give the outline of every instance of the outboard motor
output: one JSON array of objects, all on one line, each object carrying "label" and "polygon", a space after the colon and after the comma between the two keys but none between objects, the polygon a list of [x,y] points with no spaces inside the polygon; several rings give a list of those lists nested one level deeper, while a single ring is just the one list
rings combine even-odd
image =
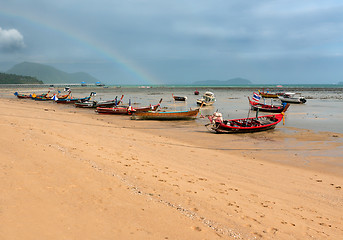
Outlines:
[{"label": "outboard motor", "polygon": [[218,112],[214,112],[212,116],[212,123],[214,124],[216,122],[223,122],[222,113]]}]

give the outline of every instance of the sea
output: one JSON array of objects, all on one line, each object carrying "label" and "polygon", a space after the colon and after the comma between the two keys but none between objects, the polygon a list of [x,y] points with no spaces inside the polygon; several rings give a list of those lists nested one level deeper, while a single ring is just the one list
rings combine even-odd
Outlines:
[{"label": "sea", "polygon": [[[218,111],[222,113],[224,119],[232,119],[250,117],[256,116],[256,112],[251,110],[248,101],[248,97],[252,98],[253,93],[259,90],[274,92],[300,92],[308,101],[304,104],[291,104],[285,116],[285,126],[295,128],[329,132],[343,133],[343,85],[331,85],[285,85],[276,87],[276,85],[223,86],[104,86],[106,87],[88,86],[84,87],[78,86],[70,86],[73,97],[84,97],[90,94],[90,92],[96,92],[95,100],[110,100],[123,95],[123,103],[127,105],[130,101],[133,106],[144,106],[152,104],[156,104],[162,99],[161,109],[169,111],[187,110],[199,107],[195,102],[207,91],[213,92],[216,98],[216,102],[211,106],[202,107],[200,117],[193,122],[198,125],[205,124],[207,120],[206,116]],[[11,91],[17,91],[20,93],[36,93],[59,90],[63,92],[63,87],[39,86],[32,87],[26,86],[0,86],[0,98],[5,96],[15,98],[13,94],[7,94]],[[179,96],[187,96],[186,102],[174,101],[172,95]],[[266,103],[280,104],[278,100],[265,99]],[[259,112],[258,115],[265,115],[270,113]],[[199,91],[200,95],[194,95],[195,90]]]}]

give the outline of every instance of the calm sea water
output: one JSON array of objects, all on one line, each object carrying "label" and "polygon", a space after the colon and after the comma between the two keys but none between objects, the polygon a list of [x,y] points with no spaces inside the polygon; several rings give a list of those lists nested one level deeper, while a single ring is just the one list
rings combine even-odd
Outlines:
[{"label": "calm sea water", "polygon": [[[207,91],[210,91],[214,93],[217,99],[216,103],[212,106],[203,107],[201,111],[202,115],[209,115],[218,110],[223,114],[224,118],[241,118],[251,116],[255,116],[256,112],[249,110],[248,97],[252,97],[254,91],[258,91],[258,88],[222,88],[218,87],[214,88],[209,88],[205,87],[197,88],[200,93],[198,96],[194,95],[195,87],[169,87],[147,88],[130,87],[126,88],[105,88],[79,89],[75,91],[74,95],[83,96],[87,95],[92,90],[97,91],[96,99],[100,99],[107,100],[112,99],[117,95],[119,99],[124,94],[123,102],[126,103],[131,99],[132,104],[143,106],[151,104],[155,104],[163,97],[162,108],[169,110],[186,110],[198,107],[195,100]],[[297,92],[301,91],[302,95],[306,97],[307,101],[305,104],[292,104],[288,110],[285,121],[285,126],[322,131],[327,131],[343,133],[343,88],[310,88],[306,89],[300,88],[292,88],[285,91],[293,91]],[[173,101],[172,94],[176,96],[186,96],[188,101],[184,102]],[[204,120],[199,118],[197,122],[202,124]],[[270,104],[270,98],[265,101]],[[273,100],[276,105],[278,100]],[[260,112],[259,114],[269,114]]]},{"label": "calm sea water", "polygon": [[[201,97],[201,95],[207,91],[211,91],[215,94],[217,101],[213,106],[203,107],[201,111],[202,115],[209,115],[218,110],[222,113],[224,118],[242,118],[250,116],[255,116],[256,112],[249,110],[248,97],[252,97],[253,92],[263,88],[256,86],[243,87],[239,86],[230,88],[226,87],[199,87],[197,88],[200,93],[198,96],[194,95],[195,87],[176,86],[172,87],[161,87],[141,88],[136,86],[118,88],[112,87],[107,88],[97,87],[84,87],[72,88],[73,97],[83,97],[89,95],[92,90],[97,93],[95,100],[107,100],[114,99],[117,95],[119,99],[124,94],[123,103],[128,103],[130,98],[132,105],[144,106],[151,104],[156,104],[163,97],[162,108],[169,110],[185,110],[198,107],[196,103],[196,99]],[[328,131],[332,132],[343,133],[343,86],[324,85],[302,86],[287,86],[284,91],[299,92],[308,99],[305,104],[292,104],[286,113],[285,126],[320,131]],[[29,89],[27,88],[17,89],[18,92],[46,92],[49,88]],[[185,96],[188,98],[186,102],[175,102],[172,97],[172,94],[179,96]],[[195,124],[204,124],[207,120],[199,118],[195,122]],[[8,91],[4,89],[1,93],[0,97],[4,97]],[[280,89],[269,89],[272,92]],[[14,97],[12,93],[7,97]],[[266,103],[271,103],[269,98]],[[269,114],[260,112],[259,114]]]}]

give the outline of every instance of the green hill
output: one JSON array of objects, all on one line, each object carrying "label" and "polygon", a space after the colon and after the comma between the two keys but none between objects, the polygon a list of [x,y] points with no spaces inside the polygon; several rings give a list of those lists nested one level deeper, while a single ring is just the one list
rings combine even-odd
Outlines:
[{"label": "green hill", "polygon": [[71,73],[67,73],[50,66],[42,64],[28,62],[24,62],[15,65],[9,70],[6,73],[22,75],[35,77],[39,80],[43,81],[45,84],[68,83],[95,82],[100,81],[89,74],[83,72]]},{"label": "green hill", "polygon": [[36,78],[28,76],[24,76],[13,74],[0,73],[0,84],[42,84],[44,83]]},{"label": "green hill", "polygon": [[193,83],[193,85],[204,86],[224,86],[241,85],[249,85],[253,83],[249,80],[241,78],[234,78],[225,81],[215,80],[197,81]]}]

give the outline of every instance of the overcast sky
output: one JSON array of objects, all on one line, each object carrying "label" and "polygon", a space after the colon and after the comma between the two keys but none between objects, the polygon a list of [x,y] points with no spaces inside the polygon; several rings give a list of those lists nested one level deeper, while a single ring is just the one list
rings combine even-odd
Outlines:
[{"label": "overcast sky", "polygon": [[68,72],[83,71],[89,73],[103,82],[110,84],[185,84],[208,79],[223,80],[238,77],[246,78],[255,83],[275,83],[279,84],[294,83],[336,83],[343,80],[343,1],[321,0],[260,0],[256,1],[246,0],[175,0],[171,1],[151,0],[99,0],[95,1],[85,0],[0,0],[0,71],[5,71],[15,64],[25,61],[47,64]]}]

